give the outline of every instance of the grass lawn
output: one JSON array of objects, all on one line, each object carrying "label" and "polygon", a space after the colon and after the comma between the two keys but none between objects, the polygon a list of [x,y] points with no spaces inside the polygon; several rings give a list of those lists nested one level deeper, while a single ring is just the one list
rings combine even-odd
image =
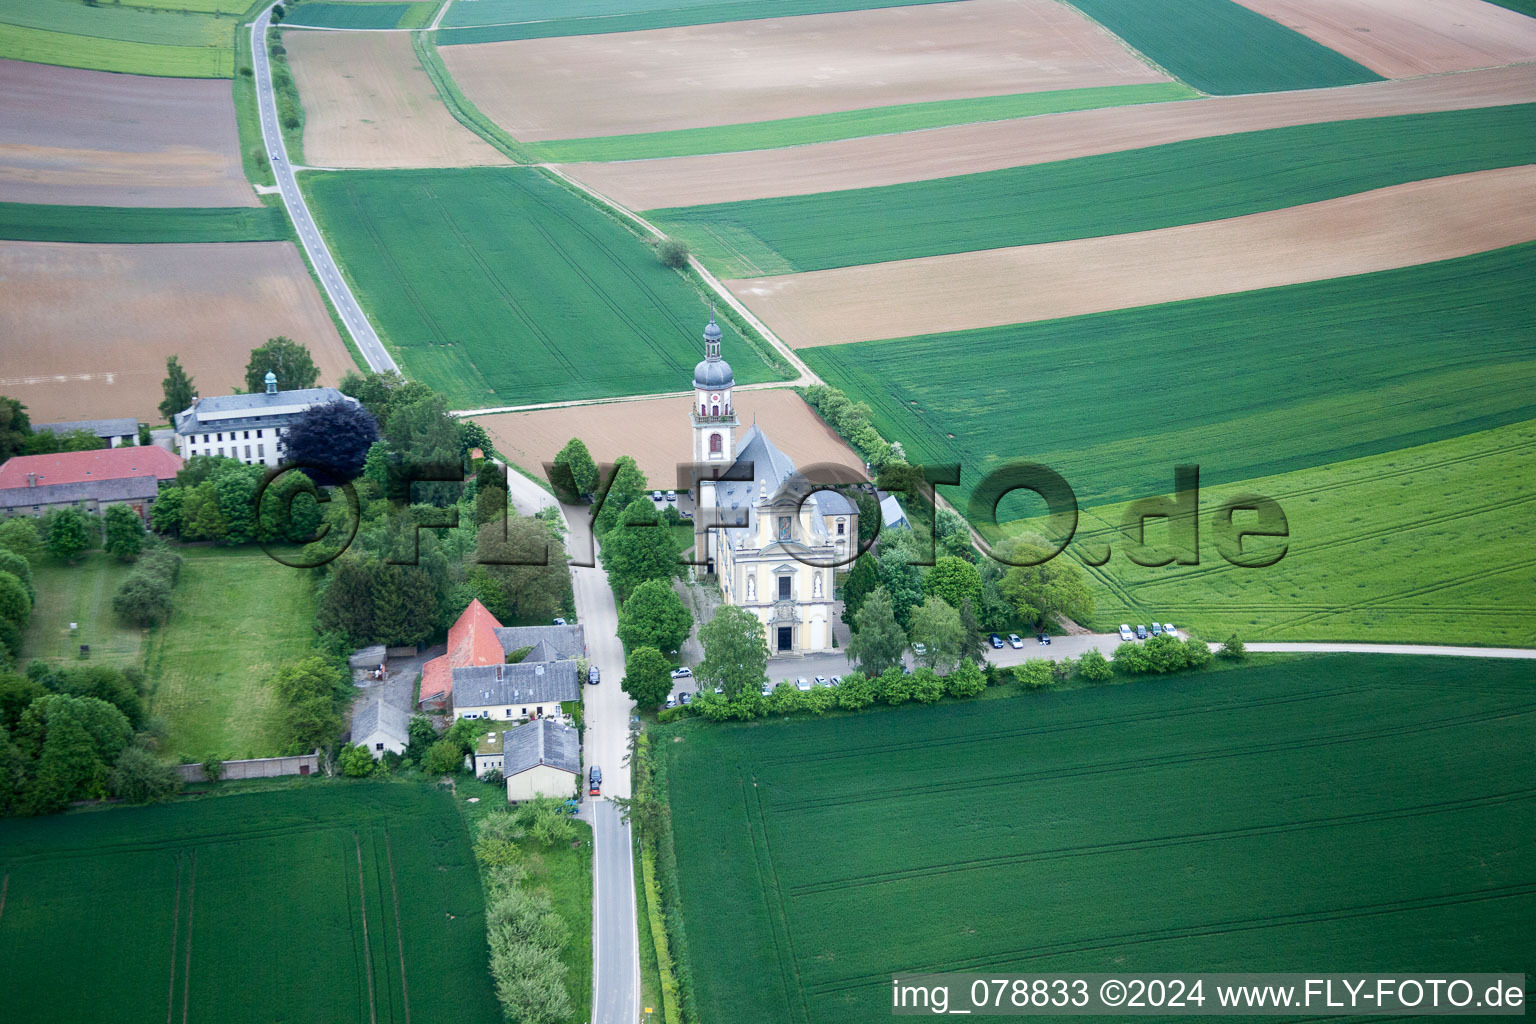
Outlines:
[{"label": "grass lawn", "polygon": [[1326,200],[1408,182],[1536,161],[1536,103],[1500,107],[1312,124],[1191,140],[1146,148],[960,176],[879,187],[662,210],[647,215],[659,228],[687,240],[696,255],[724,278],[816,270],[951,253],[1127,233],[1235,217]]},{"label": "grass lawn", "polygon": [[[12,963],[0,976],[0,1002],[13,1020],[65,1019],[83,1024],[159,1019],[217,1020],[231,1024],[267,1024],[272,1021],[481,1022],[501,1019],[488,971],[483,898],[467,835],[449,796],[416,782],[381,783],[315,779],[295,788],[37,819],[0,821],[0,872],[8,879],[0,937]],[[96,984],[79,984],[79,963],[90,962]]]},{"label": "grass lawn", "polygon": [[251,5],[233,0],[154,0],[148,3],[86,5],[75,0],[0,0],[0,57],[106,71],[174,77],[228,78],[233,75],[234,36],[239,17]]},{"label": "grass lawn", "polygon": [[776,148],[986,121],[1003,120],[1061,112],[1194,98],[1198,93],[1183,84],[1171,83],[1101,87],[914,103],[748,123],[616,136],[524,143],[539,159],[551,162],[614,161]]},{"label": "grass lawn", "polygon": [[[584,199],[530,168],[476,168],[455,170],[307,173],[300,178],[315,214],[364,305],[406,369],[444,395],[455,409],[678,390],[702,355],[701,331],[709,313],[706,300],[685,277],[662,266],[646,243]],[[739,383],[784,379],[730,324],[725,324],[726,350]]]},{"label": "grass lawn", "polygon": [[588,0],[580,5],[581,15],[571,16],[572,5],[562,0],[479,0],[473,3],[454,3],[445,18],[437,40],[440,44],[471,43],[519,39],[622,32],[713,23],[928,4],[947,0],[775,0],[770,4],[747,0]]},{"label": "grass lawn", "polygon": [[1156,3],[1126,3],[1122,0],[1074,0],[1074,7],[1100,23],[1175,76],[1205,92],[1217,94],[1255,93],[1340,86],[1382,80],[1376,73],[1296,31],[1230,0],[1160,0]]},{"label": "grass lawn", "polygon": [[314,634],[314,587],[307,573],[278,564],[258,549],[193,548],[179,549],[186,562],[174,593],[172,620],[152,637],[146,657],[146,673],[155,689],[150,712],[165,716],[170,725],[170,753],[201,759],[216,755],[224,759],[269,756],[278,752],[269,717],[271,702],[268,681],[281,666],[309,654]]},{"label": "grass lawn", "polygon": [[286,213],[278,207],[224,208],[166,208],[75,206],[10,203],[0,203],[0,238],[11,240],[98,243],[179,243],[264,241],[283,240],[290,237]]},{"label": "grass lawn", "polygon": [[1536,967],[1536,874],[1536,789],[1528,783],[1536,769],[1536,663],[1335,655],[1111,686],[844,717],[663,729],[681,904],[699,1018],[752,1024],[867,1022],[889,1014],[891,973],[937,971],[996,973],[1248,971],[1350,964],[1355,971],[1388,971],[1394,964],[1475,961],[1480,969],[1529,973]]},{"label": "grass lawn", "polygon": [[[69,665],[99,663],[122,667],[136,667],[141,664],[145,630],[121,624],[112,609],[112,598],[132,567],[99,550],[83,554],[73,567],[46,556],[33,570],[36,598],[22,655],[23,660],[36,660]],[[90,662],[79,659],[79,646],[86,643],[91,647]],[[69,623],[76,623],[78,628],[72,632]]]},{"label": "grass lawn", "polygon": [[[565,921],[570,935],[560,958],[568,969],[567,988],[574,1011],[570,1019],[577,1024],[587,1021],[591,1014],[592,966],[592,830],[587,823],[573,819],[578,838],[574,843],[542,849],[527,849],[525,863],[529,870],[526,885],[549,892],[554,911]],[[505,801],[505,790],[500,797]]]}]

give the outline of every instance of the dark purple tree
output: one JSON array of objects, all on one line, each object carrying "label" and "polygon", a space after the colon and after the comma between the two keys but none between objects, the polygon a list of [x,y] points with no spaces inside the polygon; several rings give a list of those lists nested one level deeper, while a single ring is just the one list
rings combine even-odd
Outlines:
[{"label": "dark purple tree", "polygon": [[299,465],[319,484],[338,484],[351,481],[361,474],[368,450],[378,436],[378,427],[373,415],[360,405],[347,401],[337,401],[309,408],[284,433],[285,461]]}]

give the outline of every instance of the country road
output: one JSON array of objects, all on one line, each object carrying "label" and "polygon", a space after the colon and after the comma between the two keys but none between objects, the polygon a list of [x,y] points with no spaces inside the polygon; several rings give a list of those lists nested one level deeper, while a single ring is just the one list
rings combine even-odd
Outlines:
[{"label": "country road", "polygon": [[376,332],[362,310],[320,234],[297,184],[295,173],[287,157],[272,86],[270,60],[265,42],[271,15],[270,6],[251,24],[251,48],[261,130],[264,143],[282,199],[308,258],[330,301],[370,368],[376,371],[400,369],[380,341]]}]

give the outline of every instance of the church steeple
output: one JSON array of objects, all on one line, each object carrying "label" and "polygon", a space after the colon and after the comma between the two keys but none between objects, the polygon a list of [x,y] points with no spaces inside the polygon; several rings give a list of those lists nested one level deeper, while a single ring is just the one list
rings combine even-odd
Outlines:
[{"label": "church steeple", "polygon": [[717,461],[729,463],[734,453],[734,433],[738,423],[732,405],[733,371],[721,354],[722,331],[716,321],[712,304],[710,319],[704,330],[705,358],[695,366],[693,384],[695,396],[690,418],[695,432],[695,459],[700,462]]}]

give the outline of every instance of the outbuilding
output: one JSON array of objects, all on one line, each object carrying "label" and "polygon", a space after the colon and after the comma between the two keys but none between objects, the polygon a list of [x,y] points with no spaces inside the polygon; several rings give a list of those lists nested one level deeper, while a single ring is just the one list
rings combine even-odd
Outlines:
[{"label": "outbuilding", "polygon": [[539,719],[505,733],[503,739],[502,771],[505,778],[508,802],[520,802],[541,797],[570,798],[575,794],[581,771],[578,730],[549,719]]}]

